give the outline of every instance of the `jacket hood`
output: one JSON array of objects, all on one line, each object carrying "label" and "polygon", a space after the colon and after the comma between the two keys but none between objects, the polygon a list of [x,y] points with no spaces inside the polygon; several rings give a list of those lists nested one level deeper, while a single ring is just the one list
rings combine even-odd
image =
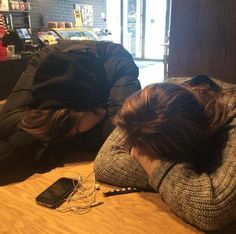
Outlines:
[{"label": "jacket hood", "polygon": [[99,83],[99,79],[105,79],[101,76],[101,72],[97,68],[97,58],[94,56],[76,53],[77,52],[61,52],[57,51],[52,53],[42,62],[37,71],[35,77],[32,92],[33,101],[32,106],[33,108],[48,109],[54,109],[69,108],[83,110],[94,108],[101,102],[103,102],[104,96],[100,94],[104,93],[104,87],[100,87]]}]

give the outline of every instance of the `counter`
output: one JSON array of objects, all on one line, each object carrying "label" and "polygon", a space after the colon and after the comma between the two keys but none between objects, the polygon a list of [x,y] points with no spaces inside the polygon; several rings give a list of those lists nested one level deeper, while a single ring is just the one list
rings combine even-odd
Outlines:
[{"label": "counter", "polygon": [[9,59],[8,60],[0,61],[0,100],[2,99],[6,99],[9,95],[17,82],[17,81],[24,70],[25,70],[30,57],[32,57],[30,55],[19,58]]}]

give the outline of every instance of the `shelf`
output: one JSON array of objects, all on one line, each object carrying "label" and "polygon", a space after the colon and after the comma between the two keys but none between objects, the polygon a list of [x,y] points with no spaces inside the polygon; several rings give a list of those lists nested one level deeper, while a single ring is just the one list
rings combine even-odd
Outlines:
[{"label": "shelf", "polygon": [[0,11],[1,14],[8,14],[21,13],[29,13],[32,11],[30,10],[25,11],[17,10],[12,10],[8,11]]},{"label": "shelf", "polygon": [[30,13],[32,11],[29,10],[25,11],[27,10],[24,11],[16,10],[12,10],[8,12],[12,14],[15,13]]},{"label": "shelf", "polygon": [[13,30],[14,30],[15,27],[22,27],[31,28],[31,22],[30,15],[30,11],[12,10],[8,11],[0,11],[0,13],[2,13],[4,15],[6,24],[8,29]]},{"label": "shelf", "polygon": [[11,12],[7,11],[0,11],[1,14],[9,14]]}]

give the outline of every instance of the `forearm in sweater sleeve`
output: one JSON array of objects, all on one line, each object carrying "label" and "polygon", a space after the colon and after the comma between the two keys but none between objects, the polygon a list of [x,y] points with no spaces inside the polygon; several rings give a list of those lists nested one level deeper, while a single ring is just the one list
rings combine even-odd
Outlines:
[{"label": "forearm in sweater sleeve", "polygon": [[116,128],[111,134],[101,148],[95,160],[94,168],[94,172],[97,180],[106,183],[118,186],[124,187],[131,186],[147,189],[149,188],[148,181],[148,176],[135,159],[129,154],[130,148],[127,143],[126,137],[124,133],[120,128]]},{"label": "forearm in sweater sleeve", "polygon": [[178,164],[173,167],[165,174],[160,181],[160,176],[162,169],[161,167],[156,168],[149,179],[149,183],[154,189],[158,191],[163,199],[175,213],[190,223],[201,229],[210,231],[222,228],[236,218],[236,120],[231,125],[228,134],[227,142],[222,153],[222,161],[220,166],[212,173],[207,174],[207,173],[198,174],[192,169],[190,165],[184,164]]}]

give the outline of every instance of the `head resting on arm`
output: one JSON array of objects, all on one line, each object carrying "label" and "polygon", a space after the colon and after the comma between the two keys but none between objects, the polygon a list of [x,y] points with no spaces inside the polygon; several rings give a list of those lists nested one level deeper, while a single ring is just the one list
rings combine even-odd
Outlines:
[{"label": "head resting on arm", "polygon": [[20,127],[27,132],[33,135],[38,139],[43,142],[55,142],[64,140],[68,138],[73,129],[79,122],[82,116],[82,113],[67,109],[63,109],[57,110],[50,109],[46,110],[39,109],[37,110],[28,110],[23,113],[21,118]]},{"label": "head resting on arm", "polygon": [[43,142],[58,142],[63,141],[72,136],[88,130],[104,119],[106,113],[105,109],[99,108],[104,103],[106,95],[106,88],[99,84],[100,78],[98,74],[94,58],[86,55],[77,53],[73,51],[65,52],[57,51],[52,53],[44,60],[42,62],[36,72],[32,89],[32,102],[28,108],[23,114],[19,124],[20,128],[36,137],[38,139]]},{"label": "head resting on arm", "polygon": [[20,128],[34,136],[42,142],[53,143],[61,142],[66,140],[70,138],[79,133],[87,131],[103,120],[106,114],[106,110],[99,108],[95,109],[95,110],[79,112],[71,109],[57,109],[59,110],[51,109],[38,109],[28,110],[23,112],[21,120],[19,124]]},{"label": "head resting on arm", "polygon": [[119,112],[114,119],[115,124],[125,130],[129,140],[132,145],[141,149],[151,155],[159,158],[165,160],[180,162],[187,162],[199,164],[209,160],[210,141],[216,134],[225,122],[227,114],[227,110],[218,100],[218,93],[211,93],[207,87],[202,86],[194,87],[186,86],[170,83],[156,83],[148,86],[127,99]]}]

